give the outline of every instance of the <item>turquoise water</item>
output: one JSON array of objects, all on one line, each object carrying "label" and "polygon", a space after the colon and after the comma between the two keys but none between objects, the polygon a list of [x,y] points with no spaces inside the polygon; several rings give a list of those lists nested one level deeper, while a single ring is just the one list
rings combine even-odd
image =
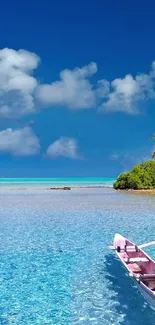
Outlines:
[{"label": "turquoise water", "polygon": [[99,178],[0,178],[0,186],[19,186],[17,187],[25,186],[29,187],[30,186],[39,187],[54,186],[52,187],[61,186],[108,186],[112,186],[115,180],[115,178],[109,178],[101,177]]},{"label": "turquoise water", "polygon": [[[74,189],[70,191],[48,191],[44,190],[10,191],[1,190],[0,195],[0,236],[1,240],[0,251],[0,324],[32,325],[42,324],[72,325],[76,324],[133,325],[154,325],[155,313],[143,299],[119,262],[109,250],[108,245],[112,243],[115,232],[120,232],[138,244],[155,239],[155,201],[154,196],[144,196],[125,193],[118,193],[112,189]],[[148,252],[155,258],[155,249],[147,248]]]}]

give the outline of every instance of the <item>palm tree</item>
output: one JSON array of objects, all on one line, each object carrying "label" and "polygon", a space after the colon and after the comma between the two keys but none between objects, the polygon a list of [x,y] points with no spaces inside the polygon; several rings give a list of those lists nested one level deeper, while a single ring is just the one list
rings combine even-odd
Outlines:
[{"label": "palm tree", "polygon": [[[155,135],[154,133],[151,137],[151,140],[154,140],[155,139]],[[155,157],[155,152],[153,152],[152,157],[153,160]]]}]

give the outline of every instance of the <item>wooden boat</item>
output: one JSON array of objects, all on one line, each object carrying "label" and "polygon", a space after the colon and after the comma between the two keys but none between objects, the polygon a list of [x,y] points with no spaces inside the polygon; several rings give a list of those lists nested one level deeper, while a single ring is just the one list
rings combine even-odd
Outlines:
[{"label": "wooden boat", "polygon": [[120,235],[121,234],[116,234],[114,238],[113,246],[109,247],[114,250],[119,258],[125,267],[128,271],[130,276],[134,279],[137,286],[143,296],[150,305],[154,308],[155,308],[155,261],[142,250],[143,247],[146,247],[151,245],[155,245],[155,241],[138,246],[134,244],[134,243]]}]

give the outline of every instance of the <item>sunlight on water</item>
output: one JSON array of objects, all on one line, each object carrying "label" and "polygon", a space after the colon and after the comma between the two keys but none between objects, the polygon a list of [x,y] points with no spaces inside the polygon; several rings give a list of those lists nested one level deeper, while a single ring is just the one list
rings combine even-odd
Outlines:
[{"label": "sunlight on water", "polygon": [[[154,324],[155,311],[151,309],[138,292],[133,283],[127,276],[120,263],[108,249],[107,246],[112,243],[115,232],[120,232],[138,244],[155,239],[154,227],[155,223],[155,201],[154,196],[145,196],[130,194],[117,193],[111,189],[75,189],[67,192],[39,191],[1,191],[0,200],[1,207],[0,212],[0,236],[1,240],[0,251],[0,324],[32,325],[41,324],[55,324],[59,325],[78,324],[131,325],[150,325]],[[148,252],[155,258],[155,250],[146,248]]]}]

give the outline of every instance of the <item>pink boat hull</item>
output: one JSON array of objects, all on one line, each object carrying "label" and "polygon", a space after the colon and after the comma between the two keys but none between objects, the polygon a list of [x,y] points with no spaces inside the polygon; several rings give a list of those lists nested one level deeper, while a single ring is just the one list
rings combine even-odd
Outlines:
[{"label": "pink boat hull", "polygon": [[137,285],[140,291],[148,303],[155,309],[155,261],[150,258],[145,252],[129,240],[119,234],[115,234],[114,240],[113,244],[117,255],[122,262],[125,267],[136,282]]}]

